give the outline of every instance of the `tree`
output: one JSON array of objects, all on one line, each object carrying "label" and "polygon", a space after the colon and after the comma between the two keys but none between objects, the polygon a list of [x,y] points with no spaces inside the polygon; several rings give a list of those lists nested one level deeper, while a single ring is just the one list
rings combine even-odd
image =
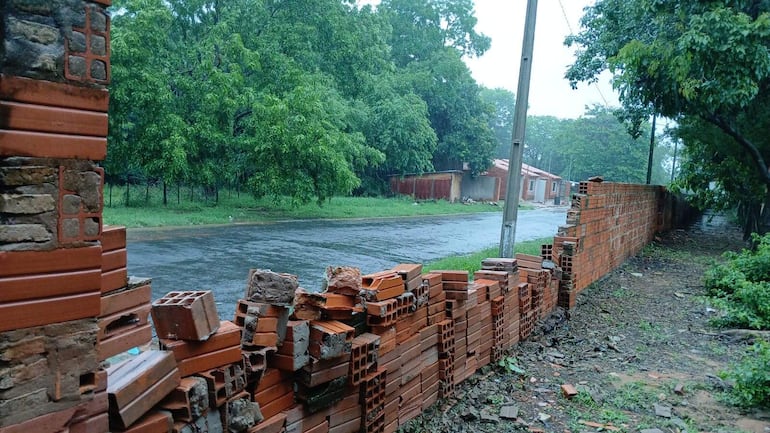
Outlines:
[{"label": "tree", "polygon": [[493,132],[497,143],[494,155],[497,158],[508,159],[510,156],[510,151],[512,136],[513,114],[515,106],[515,97],[512,91],[501,88],[490,89],[482,87],[479,94],[482,101],[487,104],[492,106],[494,115],[490,116],[490,121],[489,125]]},{"label": "tree", "polygon": [[[110,107],[109,150],[105,165],[108,172],[123,173],[127,185],[129,185],[129,174],[140,172],[144,175],[157,176],[172,181],[180,179],[188,168],[181,120],[169,107],[175,99],[171,88],[167,84],[168,72],[173,49],[167,36],[155,30],[170,27],[173,21],[172,13],[160,0],[126,1],[117,1],[115,5],[122,13],[114,17],[111,44],[111,100]],[[126,205],[130,204],[128,187]]]},{"label": "tree", "polygon": [[475,31],[476,20],[471,0],[384,0],[377,9],[385,18],[392,28],[389,41],[395,66],[402,68],[401,77],[412,86],[413,92],[426,102],[431,126],[435,132],[438,142],[432,161],[434,168],[438,170],[463,169],[466,162],[474,174],[480,173],[489,167],[496,142],[489,127],[489,119],[492,114],[491,108],[482,102],[479,95],[480,89],[462,60],[462,56],[479,56],[489,48],[490,42],[489,38]]},{"label": "tree", "polygon": [[[384,39],[370,47],[349,32],[369,30],[355,25],[358,11],[353,5],[332,0],[297,2],[254,2],[246,0],[118,0],[113,31],[113,100],[111,145],[120,150],[113,153],[127,165],[136,164],[147,176],[169,182],[186,181],[217,197],[220,186],[246,181],[255,195],[287,196],[297,204],[315,199],[320,202],[336,193],[347,194],[360,183],[357,173],[382,161],[382,154],[366,144],[352,107],[356,106],[337,91],[337,80],[356,83],[343,88],[354,95],[372,73],[388,60],[373,61],[367,57],[385,46]],[[329,62],[327,56],[337,50],[341,51],[339,61]],[[331,35],[331,48],[322,44]],[[371,12],[359,16],[372,18]]]},{"label": "tree", "polygon": [[[749,165],[752,170],[732,172],[729,176],[748,175],[739,181],[748,184],[760,183],[762,192],[752,196],[731,193],[723,186],[734,180],[724,178],[726,173],[704,166],[692,159],[683,167],[690,173],[686,187],[700,188],[699,193],[719,195],[732,204],[740,202],[749,213],[743,225],[765,232],[770,229],[770,174],[767,163],[770,152],[770,140],[763,121],[756,120],[767,118],[770,93],[770,3],[766,1],[732,0],[722,2],[685,0],[663,2],[655,0],[599,0],[594,6],[587,9],[582,21],[583,31],[566,42],[579,46],[576,60],[566,74],[574,82],[595,80],[599,72],[608,68],[614,75],[614,83],[624,104],[632,106],[651,106],[658,114],[672,118],[684,125],[710,125],[715,128],[693,136],[691,131],[682,134],[690,155],[704,155],[709,152],[716,153],[706,161],[720,160]],[[710,192],[704,189],[710,179],[716,181],[717,189]],[[692,176],[719,176],[713,179],[700,178],[696,183]],[[735,154],[743,154],[741,159],[734,159]],[[716,132],[718,140],[711,137]]]}]

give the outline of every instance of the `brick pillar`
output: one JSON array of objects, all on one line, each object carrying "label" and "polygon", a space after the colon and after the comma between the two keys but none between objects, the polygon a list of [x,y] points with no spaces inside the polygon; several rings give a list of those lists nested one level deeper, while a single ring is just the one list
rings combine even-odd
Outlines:
[{"label": "brick pillar", "polygon": [[96,318],[100,313],[102,209],[103,170],[96,164],[106,156],[109,67],[109,0],[4,0],[0,5],[0,195],[0,379],[0,430],[12,425],[20,431],[56,431],[63,426],[88,425],[88,431],[107,431],[106,400],[106,374],[99,369],[96,350],[98,328]]}]

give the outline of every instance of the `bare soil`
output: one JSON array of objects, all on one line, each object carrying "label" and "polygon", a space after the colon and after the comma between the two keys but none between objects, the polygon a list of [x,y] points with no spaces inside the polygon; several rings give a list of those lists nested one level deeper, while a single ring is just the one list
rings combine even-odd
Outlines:
[{"label": "bare soil", "polygon": [[[729,384],[719,379],[719,373],[741,357],[749,344],[747,340],[730,336],[709,325],[709,319],[715,313],[703,299],[702,273],[728,250],[738,250],[744,246],[739,230],[718,217],[660,236],[651,246],[581,293],[575,309],[569,312],[561,311],[540,324],[535,334],[516,348],[509,359],[522,370],[523,375],[498,366],[487,366],[457,388],[456,396],[433,407],[402,428],[401,432],[541,432],[545,433],[616,432],[632,433],[654,428],[666,433],[697,432],[724,433],[770,433],[770,413],[757,410],[747,413],[724,402],[724,393]],[[572,384],[580,393],[568,400],[560,390],[563,384]]]}]

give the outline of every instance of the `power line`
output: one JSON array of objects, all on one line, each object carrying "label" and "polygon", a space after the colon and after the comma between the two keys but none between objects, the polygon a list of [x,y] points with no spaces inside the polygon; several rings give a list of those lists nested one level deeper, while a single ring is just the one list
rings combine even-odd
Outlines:
[{"label": "power line", "polygon": [[[573,29],[565,8],[563,4],[562,0],[558,0],[559,5],[571,36],[574,36],[575,33]],[[604,103],[605,107],[609,106],[608,102],[603,93],[596,82],[593,82],[594,86],[601,98]]]}]

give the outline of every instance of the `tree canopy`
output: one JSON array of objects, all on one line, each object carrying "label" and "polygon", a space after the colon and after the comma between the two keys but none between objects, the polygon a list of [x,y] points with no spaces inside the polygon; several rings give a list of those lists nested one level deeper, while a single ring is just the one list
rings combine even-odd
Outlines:
[{"label": "tree canopy", "polygon": [[462,168],[467,162],[475,173],[487,169],[496,143],[488,122],[494,112],[480,97],[481,91],[463,61],[463,57],[482,55],[491,41],[476,31],[472,0],[386,0],[375,8],[347,0],[114,0],[112,10],[112,72],[109,150],[105,163],[113,181],[141,179],[168,184],[196,185],[214,193],[223,187],[246,188],[257,196],[287,197],[295,202],[322,201],[336,194],[381,192],[389,175]]},{"label": "tree canopy", "polygon": [[754,230],[765,232],[770,228],[770,175],[767,164],[770,153],[770,135],[766,133],[770,92],[770,2],[762,0],[699,1],[693,0],[663,1],[653,0],[599,0],[586,10],[582,23],[582,32],[566,41],[578,47],[575,63],[568,69],[567,76],[573,83],[596,80],[600,71],[609,70],[624,106],[647,108],[678,121],[676,136],[684,141],[686,160],[679,186],[683,189],[693,191],[697,203],[722,209],[739,206],[747,232]]}]

